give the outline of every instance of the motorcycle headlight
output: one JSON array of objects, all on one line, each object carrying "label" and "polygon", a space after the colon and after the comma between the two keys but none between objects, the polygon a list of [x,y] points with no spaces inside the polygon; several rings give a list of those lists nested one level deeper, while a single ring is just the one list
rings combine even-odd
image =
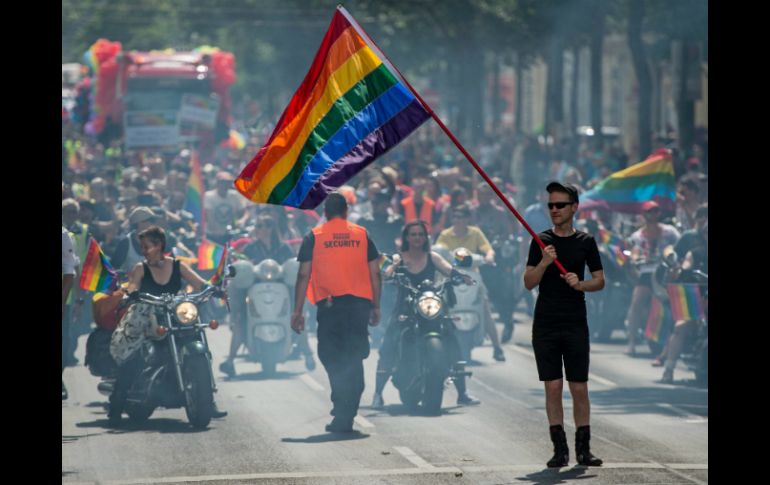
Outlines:
[{"label": "motorcycle headlight", "polygon": [[179,322],[184,325],[191,324],[198,319],[198,308],[194,303],[190,302],[183,302],[178,305],[175,310],[176,316]]},{"label": "motorcycle headlight", "polygon": [[440,298],[432,292],[424,292],[419,298],[417,304],[418,309],[421,315],[429,319],[435,318],[439,313],[442,307],[442,302]]}]

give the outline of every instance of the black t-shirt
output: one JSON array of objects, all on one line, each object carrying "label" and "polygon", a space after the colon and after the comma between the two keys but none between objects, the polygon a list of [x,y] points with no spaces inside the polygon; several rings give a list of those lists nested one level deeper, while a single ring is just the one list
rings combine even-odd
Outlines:
[{"label": "black t-shirt", "polygon": [[[304,262],[311,261],[312,259],[313,250],[315,239],[313,232],[312,231],[305,236],[302,242],[297,258],[298,262]],[[369,236],[368,231],[367,232],[367,261],[373,261],[379,257],[379,253],[376,246]]]},{"label": "black t-shirt", "polygon": [[[561,273],[555,263],[551,263],[547,268],[539,285],[539,294],[535,309],[535,324],[544,323],[549,325],[583,323],[586,321],[586,309],[584,292],[572,289],[561,277]],[[590,273],[603,269],[596,241],[591,235],[581,231],[577,231],[570,236],[562,237],[555,235],[552,228],[538,235],[545,245],[553,245],[557,253],[557,258],[568,271],[576,274],[580,280],[584,281],[584,269],[587,264]],[[531,242],[527,266],[535,266],[542,260],[542,251],[534,240]]]}]

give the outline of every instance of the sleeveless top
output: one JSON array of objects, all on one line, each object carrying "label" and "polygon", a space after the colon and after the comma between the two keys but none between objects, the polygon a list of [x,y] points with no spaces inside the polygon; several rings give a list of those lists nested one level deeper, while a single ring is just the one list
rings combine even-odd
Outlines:
[{"label": "sleeveless top", "polygon": [[[411,273],[407,268],[403,256],[396,268],[403,268],[405,274],[409,280],[412,287],[417,288],[420,283],[427,279],[433,281],[435,277],[436,268],[429,252],[428,261],[425,267],[419,273]],[[396,304],[397,310],[392,314],[395,316],[399,313],[399,309],[403,309],[404,302],[406,295],[406,290],[399,286]]]},{"label": "sleeveless top", "polygon": [[143,262],[144,272],[139,291],[144,293],[148,293],[155,296],[159,296],[163,294],[176,294],[182,289],[182,281],[179,260],[175,259],[173,261],[173,268],[171,276],[167,284],[163,285],[157,283],[153,277],[149,267],[146,262]]}]

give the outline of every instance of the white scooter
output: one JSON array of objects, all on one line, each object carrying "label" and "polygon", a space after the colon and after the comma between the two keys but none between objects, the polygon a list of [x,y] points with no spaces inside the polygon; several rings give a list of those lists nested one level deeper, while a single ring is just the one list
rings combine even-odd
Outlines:
[{"label": "white scooter", "polygon": [[477,254],[473,254],[467,249],[460,247],[450,253],[445,247],[436,245],[431,249],[438,253],[448,261],[461,273],[469,276],[473,281],[472,285],[463,284],[453,287],[456,298],[456,303],[450,310],[450,315],[454,322],[459,343],[462,361],[471,362],[471,352],[474,347],[482,345],[485,337],[485,330],[482,319],[484,315],[482,293],[480,289],[483,284],[480,273],[470,270],[484,264],[483,257]]},{"label": "white scooter", "polygon": [[233,263],[240,278],[232,283],[237,287],[248,288],[246,301],[247,315],[247,327],[245,342],[249,352],[249,360],[260,363],[265,374],[269,376],[275,374],[277,364],[286,362],[291,350],[291,335],[290,322],[294,283],[299,265],[295,258],[291,258],[282,265],[271,259],[266,259],[256,265],[244,260]]}]

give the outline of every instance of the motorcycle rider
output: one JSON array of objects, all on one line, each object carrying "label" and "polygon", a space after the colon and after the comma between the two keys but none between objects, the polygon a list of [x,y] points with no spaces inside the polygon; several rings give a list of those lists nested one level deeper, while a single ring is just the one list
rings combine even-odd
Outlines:
[{"label": "motorcycle rider", "polygon": [[[423,280],[434,280],[436,270],[447,277],[455,271],[448,262],[437,253],[430,250],[428,229],[424,221],[416,220],[406,224],[402,231],[402,239],[401,252],[393,256],[393,264],[385,272],[385,276],[391,276],[397,268],[402,268],[413,286],[417,287]],[[391,375],[391,371],[395,361],[399,338],[402,326],[398,324],[397,316],[403,313],[405,295],[400,290],[395,306],[379,352],[375,390],[372,402],[372,408],[381,410],[384,406],[382,392]],[[464,375],[453,379],[458,392],[457,405],[480,405],[480,401],[467,393]],[[454,340],[452,347],[455,355],[459,358],[459,344]],[[463,275],[466,284],[472,284],[472,278]],[[453,361],[460,360],[454,357]]]},{"label": "motorcycle rider", "polygon": [[[468,225],[472,212],[466,203],[453,208],[452,217],[453,225],[441,232],[436,243],[452,251],[459,247],[463,247],[474,253],[484,254],[484,259],[487,264],[494,264],[495,253],[483,232],[477,227]],[[486,289],[483,284],[479,287],[483,304],[483,318],[486,331],[493,344],[493,358],[498,361],[505,361],[504,353],[499,341],[494,321],[491,315],[491,311]]]},{"label": "motorcycle rider", "polygon": [[[126,300],[129,304],[135,297],[136,292],[146,293],[156,296],[169,293],[176,294],[182,289],[182,278],[197,291],[208,284],[199,275],[186,264],[174,258],[164,255],[166,247],[166,232],[158,226],[152,226],[140,232],[138,236],[144,260],[136,264],[130,272]],[[139,346],[135,343],[131,343],[135,350],[125,359],[115,359],[122,362],[119,367],[114,389],[110,397],[108,417],[111,426],[119,425],[129,390],[133,382],[142,370],[142,360],[136,350]],[[115,345],[120,339],[121,333],[125,335],[125,326],[133,324],[128,317],[133,312],[129,311],[121,322],[113,335],[111,347],[111,352],[115,358]],[[214,417],[223,417],[228,413],[218,410],[214,402]],[[157,281],[166,281],[162,285]]]},{"label": "motorcycle rider", "polygon": [[[285,244],[281,242],[274,218],[268,214],[260,214],[257,219],[251,235],[254,239],[243,247],[242,254],[247,257],[250,262],[255,265],[266,259],[273,259],[280,264],[294,256],[292,250]],[[232,288],[232,334],[229,354],[227,359],[221,363],[219,367],[220,371],[232,378],[236,375],[234,360],[241,345],[245,343],[246,329],[248,320],[247,315],[246,298],[248,289],[240,289]],[[316,366],[311,352],[308,346],[305,352],[306,365],[310,371]]]}]

